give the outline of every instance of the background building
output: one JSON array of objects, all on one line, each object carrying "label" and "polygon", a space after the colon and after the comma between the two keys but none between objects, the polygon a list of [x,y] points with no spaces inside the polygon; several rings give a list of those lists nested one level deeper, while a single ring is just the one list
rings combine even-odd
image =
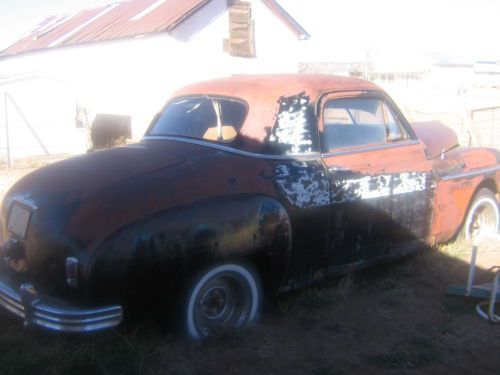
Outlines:
[{"label": "background building", "polygon": [[100,115],[107,115],[108,124],[115,119],[119,127],[134,138],[140,138],[154,115],[161,107],[174,89],[191,82],[235,74],[285,72],[297,71],[299,45],[309,38],[308,34],[275,0],[228,1],[224,0],[132,0],[125,2],[119,2],[66,15],[49,17],[28,34],[0,53],[0,110],[0,148],[2,158],[55,153],[82,153],[88,148],[88,135],[86,129]]}]

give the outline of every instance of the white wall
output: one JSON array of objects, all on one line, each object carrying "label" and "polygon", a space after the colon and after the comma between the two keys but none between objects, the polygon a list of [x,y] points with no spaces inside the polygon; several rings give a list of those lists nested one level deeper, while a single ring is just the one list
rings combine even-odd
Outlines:
[{"label": "white wall", "polygon": [[[198,15],[178,30],[178,37],[197,24],[204,28],[188,42],[179,41],[166,34],[161,34],[140,38],[52,49],[0,59],[0,74],[6,76],[35,71],[45,75],[68,82],[80,103],[84,103],[94,112],[132,115],[133,138],[140,138],[154,115],[165,102],[173,90],[186,84],[201,80],[238,74],[297,72],[300,48],[307,42],[300,40],[258,0],[252,0],[252,12],[255,23],[256,51],[257,57],[252,59],[232,57],[223,51],[223,39],[228,37],[229,23],[228,11],[221,14],[221,7],[226,4],[226,0],[216,0],[211,3],[210,8],[202,9]],[[46,104],[48,122],[59,123],[57,112],[74,111],[76,103],[70,105],[71,98],[57,99],[61,105],[54,109],[48,105],[55,101],[43,93],[45,85],[39,81],[16,86],[16,91],[25,95],[40,86],[40,100]],[[64,144],[66,135],[53,134],[55,144]],[[0,119],[0,129],[4,128],[2,119]],[[75,152],[82,151],[75,148]]]},{"label": "white wall", "polygon": [[0,84],[0,115],[2,119],[0,129],[0,156],[4,161],[7,157],[7,143],[9,147],[10,155],[12,159],[33,155],[79,153],[86,151],[85,130],[76,128],[75,121],[75,114],[76,96],[70,84],[46,78],[32,77],[15,83],[8,83]]}]

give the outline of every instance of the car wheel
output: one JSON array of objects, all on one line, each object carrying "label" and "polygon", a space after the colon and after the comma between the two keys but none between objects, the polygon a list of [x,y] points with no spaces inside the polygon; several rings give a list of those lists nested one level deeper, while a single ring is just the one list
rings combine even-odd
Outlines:
[{"label": "car wheel", "polygon": [[187,290],[184,306],[185,328],[188,337],[196,340],[200,340],[208,336],[216,330],[237,328],[259,319],[262,301],[262,290],[259,278],[255,270],[249,265],[237,263],[225,263],[210,267],[199,273],[194,277]]},{"label": "car wheel", "polygon": [[494,194],[489,189],[483,188],[476,195],[469,209],[462,231],[466,240],[472,240],[476,238],[480,235],[492,235],[497,233],[499,228],[500,216],[498,204]]}]

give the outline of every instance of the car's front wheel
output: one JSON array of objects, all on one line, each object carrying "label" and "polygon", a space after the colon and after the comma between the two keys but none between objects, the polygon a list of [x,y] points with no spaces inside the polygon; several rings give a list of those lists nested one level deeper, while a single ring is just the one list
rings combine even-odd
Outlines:
[{"label": "car's front wheel", "polygon": [[231,329],[240,327],[259,319],[262,301],[262,289],[257,272],[250,265],[237,263],[222,263],[205,269],[197,274],[188,285],[186,296],[182,312],[184,316],[184,328],[189,338],[200,340],[220,329]]},{"label": "car's front wheel", "polygon": [[500,214],[498,204],[494,194],[489,189],[483,188],[476,195],[470,207],[462,229],[464,237],[468,240],[472,240],[480,236],[497,234],[500,223]]}]

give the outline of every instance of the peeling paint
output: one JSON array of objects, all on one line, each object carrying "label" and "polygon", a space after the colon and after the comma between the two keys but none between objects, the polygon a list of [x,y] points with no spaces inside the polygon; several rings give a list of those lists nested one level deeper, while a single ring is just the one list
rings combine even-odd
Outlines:
[{"label": "peeling paint", "polygon": [[390,175],[364,176],[359,178],[343,179],[332,181],[333,188],[332,191],[332,201],[338,203],[348,201],[364,200],[384,197],[408,193],[425,190],[426,188],[427,177],[425,173],[415,172],[404,172],[399,174]]},{"label": "peeling paint", "polygon": [[312,152],[313,142],[311,132],[312,127],[311,115],[311,111],[309,107],[309,102],[310,98],[303,92],[297,95],[288,97],[282,97],[278,100],[279,106],[279,112],[274,126],[269,138],[269,143],[278,145],[283,149],[283,153],[288,154],[307,153]]},{"label": "peeling paint", "polygon": [[304,162],[293,162],[288,165],[276,165],[275,172],[276,181],[287,200],[292,204],[300,208],[309,207],[325,206],[330,204],[330,198],[329,185],[322,172],[318,171],[313,167]]},{"label": "peeling paint", "polygon": [[425,173],[411,172],[405,172],[398,175],[393,176],[394,180],[393,185],[393,195],[408,193],[417,191],[421,191],[425,190],[426,186],[427,177]]}]

